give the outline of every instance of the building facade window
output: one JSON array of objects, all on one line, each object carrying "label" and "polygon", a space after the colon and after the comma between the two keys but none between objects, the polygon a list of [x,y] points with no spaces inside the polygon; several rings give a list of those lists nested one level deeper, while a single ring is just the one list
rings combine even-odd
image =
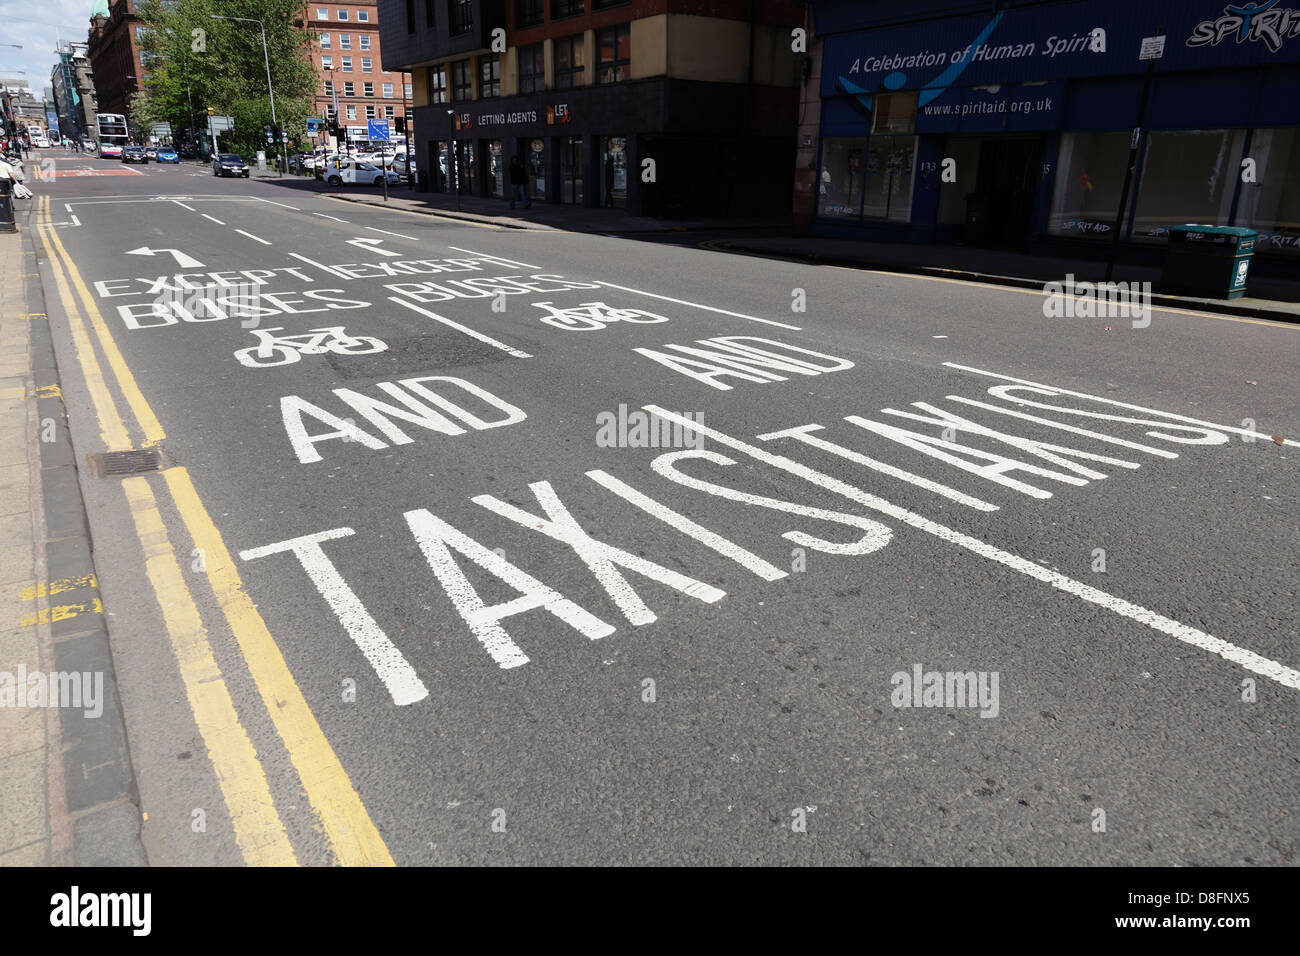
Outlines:
[{"label": "building facade window", "polygon": [[556,89],[568,89],[583,85],[584,56],[583,35],[575,35],[554,40],[554,81]]},{"label": "building facade window", "polygon": [[357,116],[356,106],[352,105],[347,105],[345,108],[346,119],[351,120],[356,120]]},{"label": "building facade window", "polygon": [[367,73],[372,72],[372,58],[368,57],[362,57],[361,62],[362,72]]},{"label": "building facade window", "polygon": [[355,86],[353,81],[345,81],[344,86],[344,96],[355,96]]},{"label": "building facade window", "polygon": [[392,83],[383,83],[382,88],[383,98],[392,98],[394,94],[393,85]]},{"label": "building facade window", "polygon": [[452,85],[452,100],[458,102],[472,99],[472,77],[471,62],[468,58],[452,63],[451,79]]},{"label": "building facade window", "polygon": [[448,0],[449,26],[450,35],[455,36],[469,32],[473,27],[473,7],[472,0]]},{"label": "building facade window", "polygon": [[416,32],[415,27],[415,4],[414,0],[406,0],[405,5],[406,25],[408,34],[413,34]]},{"label": "building facade window", "polygon": [[332,56],[322,56],[321,60],[322,68],[328,70],[333,68],[333,63]]},{"label": "building facade window", "polygon": [[424,0],[425,12],[426,26],[430,28],[434,27],[435,23],[435,5],[434,0]]},{"label": "building facade window", "polygon": [[430,104],[440,104],[448,102],[447,74],[445,64],[428,68],[428,82]]},{"label": "building facade window", "polygon": [[327,49],[331,48],[331,35],[328,33],[320,33],[320,45],[322,49]]},{"label": "building facade window", "polygon": [[337,12],[337,19],[340,21],[347,21],[349,18],[348,11],[344,9],[339,9]]},{"label": "building facade window", "polygon": [[328,9],[322,8],[316,8],[316,19],[323,21],[327,21],[329,18],[329,13]]},{"label": "building facade window", "polygon": [[352,57],[341,57],[341,69],[345,72],[352,72]]},{"label": "building facade window", "polygon": [[373,82],[365,82],[363,85],[363,95],[367,97],[374,97],[374,86]]},{"label": "building facade window", "polygon": [[596,31],[597,83],[610,83],[630,79],[630,27],[627,23]]},{"label": "building facade window", "polygon": [[369,16],[368,11],[362,10],[357,11],[357,20],[361,22],[369,22]]},{"label": "building facade window", "polygon": [[823,159],[818,181],[818,214],[826,217],[885,220],[906,222],[910,220],[917,137],[908,135],[874,135],[870,137],[828,138],[823,141]]},{"label": "building facade window", "polygon": [[516,28],[525,28],[539,25],[544,22],[544,0],[515,0]]},{"label": "building facade window", "polygon": [[1229,223],[1245,136],[1244,129],[1212,129],[1207,130],[1153,131],[1148,135],[1132,228],[1131,238],[1166,241],[1168,226],[1186,223]]},{"label": "building facade window", "polygon": [[584,13],[585,7],[584,0],[551,0],[551,20],[578,16]]},{"label": "building facade window", "polygon": [[604,9],[621,5],[627,3],[629,0],[592,0],[593,9]]},{"label": "building facade window", "polygon": [[545,70],[544,57],[544,44],[538,43],[518,48],[518,77],[519,93],[539,92],[544,90],[544,74]]},{"label": "building facade window", "polygon": [[363,51],[369,51],[371,48],[371,37],[367,34],[359,35],[359,48]]},{"label": "building facade window", "polygon": [[408,82],[404,84],[404,96],[408,99],[412,97],[412,84]]},{"label": "building facade window", "polygon": [[365,115],[367,119],[372,119],[376,117],[376,111],[374,105],[367,105],[365,108]]},{"label": "building facade window", "polygon": [[384,106],[384,114],[386,118],[393,118],[395,115],[395,108],[392,106]]},{"label": "building facade window", "polygon": [[351,50],[351,35],[345,33],[339,35],[339,48],[345,50]]},{"label": "building facade window", "polygon": [[479,57],[480,79],[479,98],[496,97],[500,95],[500,65],[499,54],[488,54]]},{"label": "building facade window", "polygon": [[1130,133],[1126,131],[1107,132],[1067,132],[1063,134],[1059,151],[1052,206],[1048,224],[1048,233],[1087,236],[1100,236],[1102,225],[1109,234],[1119,203],[1121,187],[1130,152]]}]

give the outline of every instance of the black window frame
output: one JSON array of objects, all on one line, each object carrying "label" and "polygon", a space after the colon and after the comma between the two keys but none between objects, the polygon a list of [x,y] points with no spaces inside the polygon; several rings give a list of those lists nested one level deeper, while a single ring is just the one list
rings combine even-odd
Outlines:
[{"label": "black window frame", "polygon": [[474,26],[473,17],[473,0],[447,0],[449,21],[449,36],[458,36],[471,32]]},{"label": "black window frame", "polygon": [[[572,65],[576,53],[579,59],[585,54],[584,35],[581,33],[558,38],[553,41],[554,77],[554,90],[578,88],[584,84],[574,82],[575,78],[583,76],[585,69],[585,62],[576,67]],[[569,51],[569,67],[560,67],[560,50],[565,48]]]},{"label": "black window frame", "polygon": [[501,63],[499,54],[491,53],[478,56],[479,98],[483,99],[501,96],[501,86],[500,71]]},{"label": "black window frame", "polygon": [[554,21],[584,15],[585,11],[585,0],[550,0],[550,19]]},{"label": "black window frame", "polygon": [[431,28],[435,27],[435,4],[434,0],[424,0],[425,11],[426,27]]},{"label": "black window frame", "polygon": [[[518,47],[518,93],[530,93],[541,92],[545,90],[545,46],[542,42]],[[530,71],[525,72],[525,55],[529,60]]]},{"label": "black window frame", "polygon": [[[449,77],[446,63],[428,67],[428,80],[429,100],[430,104],[444,104],[450,102],[449,96],[450,90],[448,83]],[[435,77],[440,77],[440,82],[435,82]]]},{"label": "black window frame", "polygon": [[521,29],[541,25],[545,22],[545,0],[515,0],[515,27]]},{"label": "black window frame", "polygon": [[[630,79],[630,23],[622,23],[595,30],[596,69],[595,80],[597,84],[606,84],[620,82]],[[601,61],[602,35],[614,35],[614,59],[607,61]],[[619,36],[624,37],[623,58],[619,58]]]},{"label": "black window frame", "polygon": [[[449,77],[451,102],[465,102],[473,99],[473,89],[474,73],[471,58],[466,58],[461,60],[454,61],[450,64],[451,68]],[[463,67],[463,84],[457,73]]]}]

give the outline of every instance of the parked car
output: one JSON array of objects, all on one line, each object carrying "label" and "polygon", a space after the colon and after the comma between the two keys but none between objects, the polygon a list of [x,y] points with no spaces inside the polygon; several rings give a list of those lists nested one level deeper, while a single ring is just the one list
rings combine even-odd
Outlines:
[{"label": "parked car", "polygon": [[131,163],[138,162],[143,164],[147,164],[149,160],[147,153],[142,147],[136,146],[127,146],[122,149],[121,158],[121,163]]},{"label": "parked car", "polygon": [[144,149],[147,159],[157,161],[157,148],[153,146],[148,146]]},{"label": "parked car", "polygon": [[397,174],[391,171],[385,172],[372,164],[356,160],[341,160],[337,165],[331,163],[324,169],[324,181],[330,185],[353,184],[366,184],[381,185],[386,177],[390,185],[400,182]]},{"label": "parked car", "polygon": [[213,163],[214,177],[232,176],[248,178],[250,174],[249,167],[239,154],[216,154]]},{"label": "parked car", "polygon": [[174,148],[166,146],[161,146],[156,149],[155,160],[160,163],[168,163],[179,164],[180,158],[178,153]]}]

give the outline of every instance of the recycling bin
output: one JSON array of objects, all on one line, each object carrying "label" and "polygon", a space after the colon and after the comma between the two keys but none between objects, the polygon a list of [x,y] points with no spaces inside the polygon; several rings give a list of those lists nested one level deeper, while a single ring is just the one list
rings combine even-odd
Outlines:
[{"label": "recycling bin", "polygon": [[1245,295],[1249,270],[1258,232],[1249,228],[1185,224],[1171,227],[1160,290],[1165,293],[1198,295],[1206,297],[1236,299]]}]

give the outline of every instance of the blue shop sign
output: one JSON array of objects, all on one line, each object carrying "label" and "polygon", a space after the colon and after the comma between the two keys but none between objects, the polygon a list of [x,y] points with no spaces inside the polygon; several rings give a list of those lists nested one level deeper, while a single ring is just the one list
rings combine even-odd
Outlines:
[{"label": "blue shop sign", "polygon": [[1233,3],[1220,0],[1070,0],[874,30],[826,36],[823,52],[822,96],[855,95],[869,109],[872,94],[917,89],[919,109],[944,97],[952,87],[970,87],[1139,73],[1145,65],[1138,57],[1142,39],[1162,31],[1168,38],[1159,65],[1161,72],[1281,64],[1300,61],[1300,6],[1286,7],[1283,0],[1255,0]]}]

